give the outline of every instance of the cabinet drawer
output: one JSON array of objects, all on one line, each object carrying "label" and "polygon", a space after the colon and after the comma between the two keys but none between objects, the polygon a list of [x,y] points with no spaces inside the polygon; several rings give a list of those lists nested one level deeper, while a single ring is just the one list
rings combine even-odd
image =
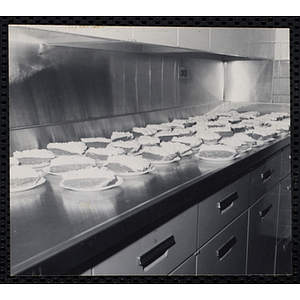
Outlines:
[{"label": "cabinet drawer", "polygon": [[274,155],[266,160],[266,162],[261,165],[251,172],[250,177],[250,205],[259,199],[269,190],[278,183],[279,183],[281,174],[280,175],[281,169],[281,152],[279,152]]},{"label": "cabinet drawer", "polygon": [[248,212],[246,210],[240,217],[230,224],[211,240],[201,248],[196,258],[197,259],[196,263],[197,275],[214,274],[245,274],[246,268],[247,231]]},{"label": "cabinet drawer", "polygon": [[201,246],[228,224],[241,213],[248,208],[248,204],[249,174],[226,187],[198,204],[198,240],[197,249]]},{"label": "cabinet drawer", "polygon": [[279,188],[279,184],[274,187],[262,198],[250,208],[249,225],[249,237],[248,260],[248,274],[274,274],[274,264],[276,240],[276,233],[278,209]]},{"label": "cabinet drawer", "polygon": [[280,195],[279,204],[278,225],[278,235],[277,240],[280,240],[283,236],[287,230],[291,229],[291,178],[292,177],[288,176],[280,182]]},{"label": "cabinet drawer", "polygon": [[191,257],[184,262],[182,264],[169,274],[170,275],[195,275],[196,273],[196,257],[197,256],[193,255]]},{"label": "cabinet drawer", "polygon": [[194,206],[169,221],[109,258],[93,268],[93,275],[135,275],[149,274],[166,275],[180,265],[183,261],[194,253],[196,249],[196,234],[197,208]]},{"label": "cabinet drawer", "polygon": [[291,170],[291,165],[290,154],[291,156],[290,146],[286,147],[285,147],[282,152],[282,159],[281,174],[281,178],[283,178],[289,174],[290,174]]}]

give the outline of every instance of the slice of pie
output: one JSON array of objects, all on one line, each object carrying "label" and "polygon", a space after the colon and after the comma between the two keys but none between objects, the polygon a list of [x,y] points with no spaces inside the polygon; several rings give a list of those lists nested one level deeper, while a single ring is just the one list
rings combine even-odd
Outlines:
[{"label": "slice of pie", "polygon": [[87,146],[82,142],[75,142],[71,141],[73,142],[62,142],[50,143],[47,145],[47,149],[51,151],[54,155],[58,156],[63,155],[80,155],[84,153],[87,148]]},{"label": "slice of pie", "polygon": [[168,151],[174,152],[178,154],[179,156],[183,156],[192,153],[191,148],[187,145],[178,142],[174,142],[170,141],[171,142],[162,142],[161,145],[162,148],[167,150]]},{"label": "slice of pie", "polygon": [[171,141],[174,142],[178,142],[186,145],[190,147],[191,149],[199,147],[203,142],[202,140],[197,138],[198,137],[190,136],[185,136],[181,137],[173,137]]},{"label": "slice of pie", "polygon": [[110,142],[111,144],[111,139],[110,139],[103,137],[98,137],[94,138],[81,138],[81,141],[86,144],[87,147],[90,148],[92,147],[97,148],[105,148]]},{"label": "slice of pie", "polygon": [[27,187],[31,186],[35,184],[39,181],[41,177],[39,173],[30,167],[26,166],[11,166],[10,169],[10,188],[13,189]]},{"label": "slice of pie", "polygon": [[51,151],[44,149],[31,149],[29,150],[20,151],[16,151],[13,153],[13,157],[18,160],[21,165],[38,166],[46,163],[46,164],[50,163],[50,162],[55,156]]},{"label": "slice of pie", "polygon": [[203,130],[205,131],[201,131],[197,132],[196,136],[197,138],[201,138],[203,140],[204,144],[213,145],[218,143],[221,138],[221,135],[218,134],[211,130]]},{"label": "slice of pie", "polygon": [[132,129],[133,133],[136,137],[143,136],[150,136],[154,135],[157,131],[157,129],[153,127],[147,126],[149,127],[133,127]]},{"label": "slice of pie", "polygon": [[124,155],[115,155],[117,156],[112,156],[108,157],[107,162],[105,165],[107,168],[116,173],[138,173],[143,172],[149,169],[150,167],[150,163],[145,159],[141,157]]},{"label": "slice of pie", "polygon": [[143,146],[150,146],[159,145],[160,143],[160,139],[158,137],[148,136],[141,136],[136,140]]},{"label": "slice of pie", "polygon": [[114,173],[106,168],[102,167],[102,168],[93,167],[93,168],[81,170],[74,171],[70,171],[62,175],[62,182],[63,186],[68,188],[75,189],[94,189],[106,187],[113,185],[117,182],[117,178]]},{"label": "slice of pie", "polygon": [[85,152],[85,156],[89,157],[97,161],[106,161],[109,156],[114,155],[122,155],[126,153],[126,152],[123,148],[119,148],[110,145],[105,148],[93,148],[95,147],[90,148]]},{"label": "slice of pie", "polygon": [[142,146],[141,143],[140,143],[136,140],[123,141],[119,140],[120,141],[113,142],[109,145],[117,148],[121,148],[125,150],[126,154],[133,154],[139,151]]},{"label": "slice of pie", "polygon": [[130,132],[124,132],[114,131],[113,133],[112,131],[111,138],[112,142],[121,141],[128,141],[133,139],[134,137],[132,133]]},{"label": "slice of pie", "polygon": [[220,160],[230,158],[232,158],[238,154],[235,149],[229,146],[223,145],[206,145],[204,144],[200,146],[200,149],[198,155],[200,158],[216,160]]},{"label": "slice of pie", "polygon": [[174,151],[174,150],[167,147],[155,146],[146,146],[148,147],[144,147],[141,153],[141,156],[146,159],[150,161],[150,162],[153,161],[157,162],[162,161],[171,161],[177,157],[178,157],[178,153]]},{"label": "slice of pie", "polygon": [[50,173],[61,173],[76,170],[84,169],[96,166],[96,164],[95,160],[89,157],[76,155],[71,155],[69,156],[60,156],[52,160],[49,167]]}]

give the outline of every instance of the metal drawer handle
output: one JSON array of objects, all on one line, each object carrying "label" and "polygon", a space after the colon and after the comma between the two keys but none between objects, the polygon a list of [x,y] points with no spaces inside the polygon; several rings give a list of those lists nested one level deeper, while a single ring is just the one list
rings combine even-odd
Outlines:
[{"label": "metal drawer handle", "polygon": [[145,268],[156,260],[161,256],[170,248],[174,245],[175,245],[175,240],[173,235],[162,242],[139,257],[137,258],[138,260],[138,264],[144,268]]},{"label": "metal drawer handle", "polygon": [[239,193],[235,192],[234,193],[230,195],[226,198],[218,203],[217,204],[217,208],[221,209],[220,210],[220,213],[222,213],[226,211],[232,207],[233,206],[233,202],[239,198],[238,194]]},{"label": "metal drawer handle", "polygon": [[259,212],[259,214],[262,220],[266,215],[267,215],[272,207],[272,204],[269,204],[266,208]]},{"label": "metal drawer handle", "polygon": [[219,249],[216,251],[216,255],[220,261],[227,253],[228,253],[237,242],[237,240],[235,236],[233,236],[228,242]]},{"label": "metal drawer handle", "polygon": [[271,178],[271,176],[274,172],[274,168],[270,168],[269,170],[261,174],[261,179],[262,177],[263,183],[264,183]]}]

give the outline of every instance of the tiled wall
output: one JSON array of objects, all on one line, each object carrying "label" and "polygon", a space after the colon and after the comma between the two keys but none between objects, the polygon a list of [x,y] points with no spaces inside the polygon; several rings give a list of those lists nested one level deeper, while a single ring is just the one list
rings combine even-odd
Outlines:
[{"label": "tiled wall", "polygon": [[290,73],[289,50],[289,29],[276,29],[275,33],[274,54],[273,82],[273,103],[290,103]]},{"label": "tiled wall", "polygon": [[273,102],[276,103],[289,103],[290,101],[290,77],[289,79],[290,71],[290,67],[289,60],[275,60],[274,62],[273,75]]},{"label": "tiled wall", "polygon": [[289,61],[289,29],[285,28],[256,28],[250,29],[249,44],[249,57],[263,57],[268,58],[273,60],[272,94],[272,103],[290,103],[290,98]]}]

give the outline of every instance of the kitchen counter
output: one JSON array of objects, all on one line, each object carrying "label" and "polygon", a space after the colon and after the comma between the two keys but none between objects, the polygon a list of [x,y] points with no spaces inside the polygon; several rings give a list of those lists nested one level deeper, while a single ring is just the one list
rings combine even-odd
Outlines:
[{"label": "kitchen counter", "polygon": [[180,161],[165,165],[155,166],[155,170],[150,173],[139,176],[124,178],[124,182],[118,187],[103,191],[82,193],[64,189],[59,186],[60,177],[51,175],[45,175],[46,181],[43,185],[25,192],[11,193],[10,197],[11,235],[11,274],[45,275],[80,274],[155,228],[250,171],[256,165],[283,148],[289,145],[290,137],[279,138],[269,144],[252,150],[243,154],[238,158],[232,161],[220,163],[205,162],[193,155],[181,159]]}]

